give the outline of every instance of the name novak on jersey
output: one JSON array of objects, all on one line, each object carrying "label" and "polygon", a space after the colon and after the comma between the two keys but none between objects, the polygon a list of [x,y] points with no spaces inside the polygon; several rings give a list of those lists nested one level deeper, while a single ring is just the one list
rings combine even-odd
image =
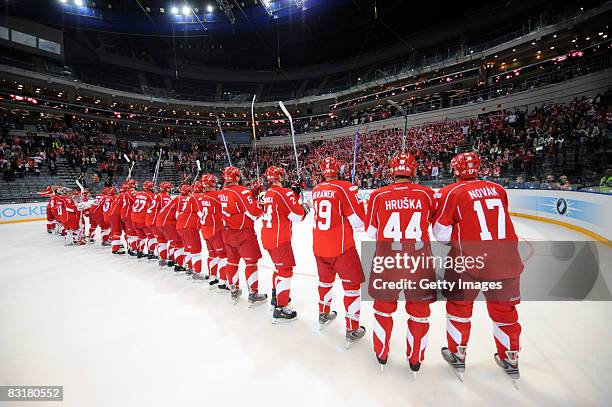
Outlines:
[{"label": "name novak on jersey", "polygon": [[500,196],[498,192],[495,188],[486,186],[484,187],[483,187],[467,191],[469,196],[473,200],[481,198],[495,197],[499,197]]}]

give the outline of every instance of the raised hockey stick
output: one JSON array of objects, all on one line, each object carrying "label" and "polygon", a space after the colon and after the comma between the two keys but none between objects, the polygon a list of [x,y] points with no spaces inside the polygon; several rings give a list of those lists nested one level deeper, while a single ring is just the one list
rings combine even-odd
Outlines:
[{"label": "raised hockey stick", "polygon": [[230,155],[226,141],[222,127],[220,121],[219,117],[217,115],[216,120],[217,118],[217,123],[219,128],[222,139],[226,153],[229,164],[229,166],[232,166],[232,163]]},{"label": "raised hockey stick", "polygon": [[157,180],[161,163],[162,151],[162,149],[160,149],[159,154],[154,173],[153,180],[154,185],[158,184],[157,183]]},{"label": "raised hockey stick", "polygon": [[353,162],[353,166],[351,174],[351,183],[355,183],[356,170],[357,156],[358,141],[359,131],[359,125],[355,132],[354,141]]},{"label": "raised hockey stick", "polygon": [[197,161],[196,159],[197,169],[196,176],[194,177],[193,184],[198,181],[198,178],[201,171],[201,166],[199,158]]},{"label": "raised hockey stick", "polygon": [[130,160],[126,154],[123,154],[124,157],[127,162],[131,164],[130,165],[127,178],[128,180],[131,179],[131,176],[134,165],[134,162]]},{"label": "raised hockey stick", "polygon": [[300,168],[297,150],[295,137],[295,133],[293,124],[292,117],[286,108],[283,102],[279,101],[279,105],[281,109],[287,118],[288,118],[290,125],[292,140],[295,159],[296,165],[296,169],[298,180],[299,182],[301,173]]},{"label": "raised hockey stick", "polygon": [[257,179],[257,183],[260,184],[259,164],[257,147],[256,136],[255,118],[254,111],[254,104],[256,99],[256,95],[254,93],[251,105],[252,127],[253,137],[253,141],[255,153],[256,167],[257,175],[256,173]]}]

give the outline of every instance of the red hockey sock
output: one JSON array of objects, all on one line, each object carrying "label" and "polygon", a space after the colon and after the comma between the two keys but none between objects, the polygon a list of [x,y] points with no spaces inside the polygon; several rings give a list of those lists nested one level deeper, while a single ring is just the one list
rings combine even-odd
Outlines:
[{"label": "red hockey sock", "polygon": [[361,305],[360,290],[360,284],[343,283],[343,287],[345,291],[344,298],[344,304],[346,312],[346,326],[347,330],[353,330],[359,328],[360,310]]},{"label": "red hockey sock", "polygon": [[332,294],[333,282],[327,282],[319,281],[318,291],[319,293],[319,313],[326,313],[331,311]]},{"label": "red hockey sock", "polygon": [[258,273],[257,264],[247,264],[245,268],[245,275],[249,289],[250,292],[254,292],[254,293],[258,292]]},{"label": "red hockey sock", "polygon": [[389,302],[381,302],[375,301],[374,306],[374,317],[373,340],[374,350],[377,357],[383,360],[387,360],[389,351],[389,346],[393,325],[393,319],[392,314],[397,308],[397,303]]},{"label": "red hockey sock", "polygon": [[406,338],[407,342],[407,357],[412,364],[423,362],[426,347],[428,340],[429,322],[430,308],[428,303],[407,303],[406,307],[409,317],[407,324],[407,334]]}]

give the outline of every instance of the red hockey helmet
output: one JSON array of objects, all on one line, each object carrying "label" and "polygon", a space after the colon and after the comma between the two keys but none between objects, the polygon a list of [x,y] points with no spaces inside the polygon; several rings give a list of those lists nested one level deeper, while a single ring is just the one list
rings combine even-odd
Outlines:
[{"label": "red hockey helmet", "polygon": [[106,188],[107,190],[107,194],[112,196],[115,195],[116,195],[117,191],[115,187],[113,186],[111,186]]},{"label": "red hockey helmet", "polygon": [[125,185],[127,189],[134,188],[138,187],[137,186],[137,184],[136,180],[132,179],[129,179],[125,181],[124,185]]},{"label": "red hockey helmet", "polygon": [[155,184],[151,181],[144,181],[142,185],[143,190],[153,191]]},{"label": "red hockey helmet", "polygon": [[192,192],[195,193],[199,193],[203,192],[203,185],[201,181],[196,181],[192,186]]},{"label": "red hockey helmet", "polygon": [[411,153],[400,153],[391,160],[389,164],[390,172],[393,177],[401,176],[412,177],[415,175],[418,164],[416,160]]},{"label": "red hockey helmet", "polygon": [[241,175],[240,171],[237,167],[229,166],[231,167],[226,167],[222,172],[222,176],[225,181],[226,182],[237,183]]},{"label": "red hockey helmet", "polygon": [[187,195],[192,192],[192,188],[190,184],[182,184],[180,188],[180,194],[183,195]]},{"label": "red hockey helmet", "polygon": [[217,182],[217,181],[216,177],[212,174],[204,174],[201,178],[201,182],[204,188],[214,188]]},{"label": "red hockey helmet", "polygon": [[477,178],[480,167],[480,160],[479,156],[475,153],[471,152],[465,152],[457,155],[451,160],[451,166],[453,169],[455,177],[463,179]]},{"label": "red hockey helmet", "polygon": [[172,183],[167,181],[162,181],[164,182],[161,182],[159,187],[160,191],[166,192],[170,192],[171,191],[173,187]]},{"label": "red hockey helmet", "polygon": [[327,157],[322,160],[320,166],[322,174],[326,177],[333,177],[337,176],[340,170],[341,163],[335,158],[333,157]]},{"label": "red hockey helmet", "polygon": [[272,183],[273,182],[277,182],[281,181],[281,176],[283,179],[286,175],[286,173],[284,169],[278,166],[271,166],[267,168],[266,173],[266,177],[268,181],[268,182]]}]

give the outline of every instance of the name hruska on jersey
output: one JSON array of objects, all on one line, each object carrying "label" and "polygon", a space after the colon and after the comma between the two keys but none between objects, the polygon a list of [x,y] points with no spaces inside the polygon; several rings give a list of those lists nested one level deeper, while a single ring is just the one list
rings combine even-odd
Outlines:
[{"label": "name hruska on jersey", "polygon": [[388,211],[393,210],[412,209],[416,210],[417,209],[422,209],[422,202],[418,199],[413,199],[406,197],[402,199],[396,199],[385,201],[385,209]]},{"label": "name hruska on jersey", "polygon": [[499,197],[499,193],[498,192],[495,188],[491,187],[485,187],[487,186],[467,191],[471,199],[475,199],[491,197]]},{"label": "name hruska on jersey", "polygon": [[312,197],[313,201],[314,199],[325,198],[334,198],[335,196],[336,191],[332,190],[321,190],[313,192]]}]

